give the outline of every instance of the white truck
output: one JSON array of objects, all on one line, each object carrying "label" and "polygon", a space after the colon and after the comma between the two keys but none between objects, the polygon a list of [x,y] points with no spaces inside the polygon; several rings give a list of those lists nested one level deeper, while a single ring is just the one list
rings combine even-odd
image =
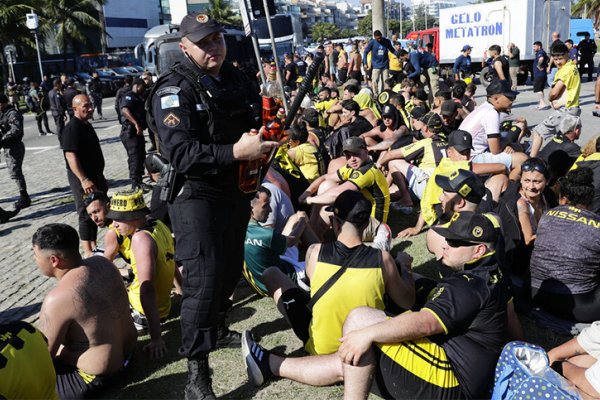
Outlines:
[{"label": "white truck", "polygon": [[541,41],[547,51],[552,41],[551,35],[554,31],[558,32],[562,40],[569,38],[569,30],[571,14],[571,0],[503,0],[491,2],[444,9],[440,9],[439,26],[426,30],[412,32],[407,35],[407,39],[415,41],[421,49],[431,42],[442,69],[451,69],[455,59],[459,56],[464,45],[469,45],[473,47],[471,55],[473,67],[480,67],[484,52],[492,45],[499,45],[506,53],[508,44],[512,42],[520,49],[521,64],[529,69],[535,55],[532,48],[533,41]]}]

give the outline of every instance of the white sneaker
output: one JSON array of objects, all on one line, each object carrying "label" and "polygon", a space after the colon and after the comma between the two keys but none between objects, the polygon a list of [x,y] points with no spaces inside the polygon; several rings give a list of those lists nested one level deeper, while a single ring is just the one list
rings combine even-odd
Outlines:
[{"label": "white sneaker", "polygon": [[392,233],[390,228],[386,223],[381,223],[378,228],[375,237],[373,241],[372,247],[389,252],[391,250],[392,238]]}]

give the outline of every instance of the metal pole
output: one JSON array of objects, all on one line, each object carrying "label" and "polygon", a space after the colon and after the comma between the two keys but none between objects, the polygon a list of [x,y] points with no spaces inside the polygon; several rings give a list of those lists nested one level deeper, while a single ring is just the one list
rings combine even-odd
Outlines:
[{"label": "metal pole", "polygon": [[269,32],[274,60],[276,66],[278,79],[279,81],[282,97],[282,101],[284,109],[286,114],[288,113],[288,109],[285,95],[283,78],[279,66],[279,62],[277,54],[275,41],[271,21],[271,16],[270,14],[267,0],[263,0],[263,4],[265,12],[266,20]]},{"label": "metal pole", "polygon": [[400,19],[400,31],[399,35],[400,39],[403,39],[403,4],[402,0],[400,0],[400,9],[399,13]]},{"label": "metal pole", "polygon": [[391,10],[391,0],[389,0],[388,3],[386,15],[386,33],[385,37],[389,38],[391,36],[390,33],[389,22]]},{"label": "metal pole", "polygon": [[38,60],[40,72],[40,82],[43,82],[43,70],[40,52],[38,39],[37,30],[34,30],[34,34],[36,45]]},{"label": "metal pole", "polygon": [[13,65],[14,61],[11,56],[9,60],[8,59],[9,71],[9,76],[12,81],[16,83],[16,77],[14,73],[14,69]]},{"label": "metal pole", "polygon": [[252,37],[252,42],[254,50],[258,65],[259,73],[260,71],[261,79],[263,84],[266,83],[266,75],[262,65],[262,61],[260,57],[260,51],[257,38],[256,38],[254,34],[252,34],[251,39]]}]

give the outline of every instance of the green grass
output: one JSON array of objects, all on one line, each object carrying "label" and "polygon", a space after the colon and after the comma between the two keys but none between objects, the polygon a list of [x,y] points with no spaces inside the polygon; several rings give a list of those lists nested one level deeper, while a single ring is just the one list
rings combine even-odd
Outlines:
[{"label": "green grass", "polygon": [[[173,308],[170,319],[162,326],[163,337],[167,344],[169,352],[163,360],[153,361],[141,350],[150,338],[146,335],[139,338],[135,357],[125,376],[115,381],[112,388],[102,394],[103,398],[129,399],[182,398],[186,379],[187,368],[186,361],[178,356],[177,350],[180,343],[179,306],[177,303]],[[341,385],[332,387],[316,388],[283,379],[271,380],[258,389],[248,383],[240,349],[222,349],[210,354],[214,391],[219,398],[230,399],[336,399],[342,397],[343,389]],[[234,306],[230,314],[231,328],[238,331],[250,328],[258,342],[266,348],[281,354],[304,356],[301,341],[295,337],[288,325],[269,298],[262,298],[252,293],[248,287],[242,286],[236,292]],[[392,253],[399,251],[407,251],[414,259],[414,270],[425,276],[435,277],[437,269],[434,260],[425,248],[425,233],[403,241],[395,238]],[[521,317],[527,341],[540,344],[548,349],[569,339],[542,328],[526,317]],[[415,223],[417,215],[405,216],[392,215],[389,222],[394,234],[402,229]]]}]

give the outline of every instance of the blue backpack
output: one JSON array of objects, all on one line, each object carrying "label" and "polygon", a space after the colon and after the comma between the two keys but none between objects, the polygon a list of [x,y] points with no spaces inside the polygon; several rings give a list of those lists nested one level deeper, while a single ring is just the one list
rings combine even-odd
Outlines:
[{"label": "blue backpack", "polygon": [[536,345],[518,341],[513,341],[506,345],[501,354],[496,367],[494,388],[491,400],[537,400],[541,399],[556,400],[576,400],[581,399],[576,389],[566,379],[550,368],[548,358],[544,349]]}]

